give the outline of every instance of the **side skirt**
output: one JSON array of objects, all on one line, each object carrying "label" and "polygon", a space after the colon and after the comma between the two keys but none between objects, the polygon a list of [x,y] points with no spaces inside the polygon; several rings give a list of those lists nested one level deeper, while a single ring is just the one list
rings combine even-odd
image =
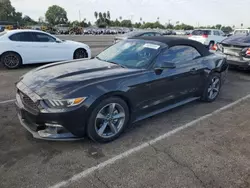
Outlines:
[{"label": "side skirt", "polygon": [[187,99],[174,104],[170,105],[167,106],[158,110],[154,111],[142,116],[137,117],[133,122],[133,123],[139,121],[153,116],[167,111],[172,109],[186,104],[194,101],[200,99],[200,97],[192,97],[194,98],[189,98]]}]

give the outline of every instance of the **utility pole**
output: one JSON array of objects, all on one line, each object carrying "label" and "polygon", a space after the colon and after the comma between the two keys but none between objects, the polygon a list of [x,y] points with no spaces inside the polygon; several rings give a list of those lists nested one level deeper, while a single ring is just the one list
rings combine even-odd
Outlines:
[{"label": "utility pole", "polygon": [[81,21],[81,13],[79,9],[79,24]]}]

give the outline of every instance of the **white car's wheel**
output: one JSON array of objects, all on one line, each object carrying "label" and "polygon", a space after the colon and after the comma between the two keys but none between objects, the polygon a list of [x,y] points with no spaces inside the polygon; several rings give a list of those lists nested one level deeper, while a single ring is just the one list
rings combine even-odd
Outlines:
[{"label": "white car's wheel", "polygon": [[22,59],[20,55],[14,52],[8,52],[4,53],[1,57],[1,61],[4,66],[9,69],[15,69],[21,66],[22,62]]},{"label": "white car's wheel", "polygon": [[74,59],[88,58],[88,54],[86,50],[82,48],[81,49],[77,49],[74,53]]}]

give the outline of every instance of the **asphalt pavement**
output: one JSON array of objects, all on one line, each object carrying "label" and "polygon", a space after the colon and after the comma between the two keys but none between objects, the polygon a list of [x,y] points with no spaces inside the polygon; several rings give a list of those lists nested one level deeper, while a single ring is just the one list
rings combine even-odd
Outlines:
[{"label": "asphalt pavement", "polygon": [[[246,72],[233,70],[228,72],[227,79],[217,100],[212,103],[205,103],[197,101],[145,120],[130,126],[120,138],[112,143],[104,144],[94,143],[88,139],[72,142],[53,142],[34,139],[19,123],[13,102],[1,103],[15,98],[15,89],[14,84],[22,74],[38,66],[26,66],[17,70],[7,70],[1,67],[0,72],[0,182],[0,188],[24,187],[22,188],[47,187],[58,185],[62,181],[67,182],[72,177],[76,179],[65,187],[82,187],[86,188],[97,187],[111,188],[116,187],[189,187],[242,187],[250,187],[249,159],[250,155],[249,139],[249,99],[239,103],[233,107],[217,113],[185,130],[180,131],[150,146],[145,147],[138,151],[102,168],[98,168],[86,176],[81,176],[97,165],[118,156],[122,153],[128,151],[164,134],[182,127],[186,124],[227,105],[249,94],[250,90],[250,73]],[[91,50],[98,53],[102,48]]]}]

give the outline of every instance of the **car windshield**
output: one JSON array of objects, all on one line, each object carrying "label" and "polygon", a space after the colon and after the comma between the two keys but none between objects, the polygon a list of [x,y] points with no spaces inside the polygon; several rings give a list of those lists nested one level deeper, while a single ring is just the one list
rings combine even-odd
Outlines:
[{"label": "car windshield", "polygon": [[97,56],[98,59],[109,62],[121,65],[121,66],[131,68],[142,68],[146,67],[157,54],[161,47],[159,43],[150,41],[138,40],[125,40],[114,45],[102,52]]},{"label": "car windshield", "polygon": [[192,33],[192,35],[211,35],[211,30],[194,30]]},{"label": "car windshield", "polygon": [[6,32],[0,32],[0,37],[6,34]]}]

